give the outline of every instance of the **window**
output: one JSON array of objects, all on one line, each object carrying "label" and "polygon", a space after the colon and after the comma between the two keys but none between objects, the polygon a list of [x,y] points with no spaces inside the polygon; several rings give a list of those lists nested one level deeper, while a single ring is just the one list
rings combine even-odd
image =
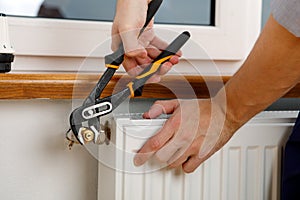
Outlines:
[{"label": "window", "polygon": [[[213,60],[238,61],[245,59],[256,38],[260,31],[261,9],[261,1],[246,0],[242,1],[238,0],[191,0],[187,1],[182,5],[183,1],[179,0],[164,0],[160,13],[157,14],[156,21],[157,34],[167,41],[171,41],[175,35],[183,31],[187,30],[191,32],[193,42],[201,46]],[[106,41],[110,36],[111,24],[110,20],[112,16],[107,15],[108,18],[100,21],[94,20],[77,20],[22,17],[10,16],[8,20],[10,27],[10,34],[11,42],[15,48],[17,57],[14,64],[16,70],[23,70],[29,67],[33,70],[43,69],[50,70],[61,70],[70,71],[74,70],[74,64],[81,61],[93,51],[97,45]],[[191,60],[201,60],[208,58],[200,56],[192,45],[186,45],[184,48],[184,57]],[[102,59],[104,55],[91,55],[96,59]],[[195,7],[195,12],[187,12],[183,8],[190,9]],[[175,34],[167,34],[165,30],[171,30]],[[110,3],[103,7],[112,5],[112,1],[106,1]],[[35,0],[39,5],[43,2],[39,0]],[[68,0],[58,1],[62,3]],[[172,7],[177,4],[177,8]],[[75,19],[73,15],[69,17]],[[184,17],[178,14],[184,14]],[[0,1],[0,5],[4,0]]]},{"label": "window", "polygon": [[[0,12],[13,16],[28,16],[35,17],[58,18],[67,19],[101,21],[112,21],[114,17],[116,2],[116,0],[88,0],[84,1],[76,0],[23,0],[12,0],[10,1],[0,0]],[[161,6],[156,16],[156,22],[166,24],[182,24],[205,25],[214,25],[215,0],[204,0],[200,1],[196,0],[189,0],[185,1],[177,0],[165,0]]]}]

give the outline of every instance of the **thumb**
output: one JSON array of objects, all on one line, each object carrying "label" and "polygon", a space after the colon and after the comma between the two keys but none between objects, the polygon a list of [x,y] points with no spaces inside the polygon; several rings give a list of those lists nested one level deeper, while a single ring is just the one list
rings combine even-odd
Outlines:
[{"label": "thumb", "polygon": [[111,47],[112,51],[116,51],[119,47],[121,43],[121,38],[119,34],[118,33],[117,25],[114,23],[112,27],[112,31],[111,32],[112,38]]}]

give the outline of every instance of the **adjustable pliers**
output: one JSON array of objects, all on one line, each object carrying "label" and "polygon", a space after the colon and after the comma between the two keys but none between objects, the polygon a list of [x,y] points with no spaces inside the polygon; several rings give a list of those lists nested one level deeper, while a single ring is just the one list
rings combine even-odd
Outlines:
[{"label": "adjustable pliers", "polygon": [[[141,96],[144,85],[149,78],[159,70],[163,63],[167,62],[170,58],[178,52],[182,46],[186,43],[190,36],[189,32],[183,32],[164,50],[160,54],[157,58],[156,58],[144,69],[142,73],[126,85],[128,86],[121,91],[107,97],[99,98],[102,92],[116,71],[122,63],[124,59],[124,49],[122,43],[119,47],[118,50],[109,55],[105,56],[105,64],[107,68],[106,70],[94,88],[80,107],[76,108],[71,114],[69,119],[71,130],[79,143],[83,145],[89,142],[93,142],[99,145],[99,139],[101,135],[100,124],[100,117],[109,114],[116,108],[126,99],[129,97]],[[146,22],[140,33],[141,34],[149,23],[161,4],[163,0],[153,0],[149,3]],[[67,137],[68,139],[68,132]]]}]

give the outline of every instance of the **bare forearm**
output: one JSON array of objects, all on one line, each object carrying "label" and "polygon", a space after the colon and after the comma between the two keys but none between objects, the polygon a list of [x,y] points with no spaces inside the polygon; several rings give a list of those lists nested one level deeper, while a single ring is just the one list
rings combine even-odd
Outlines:
[{"label": "bare forearm", "polygon": [[[240,69],[225,86],[225,89],[223,95],[226,95],[227,102],[225,106],[229,122],[232,121],[234,125],[233,129],[237,129],[259,112],[263,110],[277,99],[281,97],[300,81],[300,39],[291,34],[274,20],[272,16],[271,16],[255,46],[246,61]],[[222,95],[221,91],[219,95]]]}]

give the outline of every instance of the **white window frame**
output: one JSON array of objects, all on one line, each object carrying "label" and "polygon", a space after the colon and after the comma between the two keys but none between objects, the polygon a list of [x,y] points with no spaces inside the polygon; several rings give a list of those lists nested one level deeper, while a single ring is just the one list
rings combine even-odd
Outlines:
[{"label": "white window frame", "polygon": [[[49,60],[56,58],[66,58],[65,61],[60,63],[68,62],[72,63],[76,60],[84,58],[90,55],[90,53],[97,45],[111,37],[111,22],[102,22],[78,20],[46,19],[40,18],[8,17],[11,42],[15,50],[16,58],[17,66],[21,66],[21,62],[30,61],[30,65],[33,69],[35,64],[37,68],[44,68],[50,70],[45,64],[45,60]],[[200,44],[205,50],[211,59],[215,60],[236,61],[244,60],[248,54],[260,31],[262,2],[259,0],[216,0],[216,7],[215,26],[176,25],[167,25],[157,24],[156,27],[163,29],[170,29],[179,32],[187,30],[191,33],[193,41]],[[198,55],[192,47],[185,47],[184,53],[185,58],[195,60],[208,59]],[[98,55],[101,58],[105,55]],[[33,58],[37,58],[35,62]]]}]

